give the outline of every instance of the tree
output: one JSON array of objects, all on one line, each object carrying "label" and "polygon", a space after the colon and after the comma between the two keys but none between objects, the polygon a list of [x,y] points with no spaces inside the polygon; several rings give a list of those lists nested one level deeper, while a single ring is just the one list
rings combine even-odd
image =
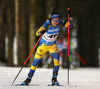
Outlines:
[{"label": "tree", "polygon": [[[98,5],[100,2],[97,2],[92,0],[92,1],[86,4],[83,6],[85,7],[83,12],[82,13],[80,17],[79,24],[79,32],[80,38],[79,36],[80,42],[79,40],[80,44],[79,42],[80,46],[80,54],[86,62],[88,64],[85,66],[92,67],[97,67],[99,66],[98,57],[99,40],[98,37],[99,39],[99,34],[100,34],[98,29],[99,29],[97,25],[99,22],[98,18],[99,14],[99,13],[97,14],[95,10],[96,9],[98,8]],[[80,66],[84,66],[82,63]],[[85,5],[86,5],[88,6],[86,7]]]},{"label": "tree", "polygon": [[[19,20],[20,18],[19,23],[19,28],[20,26],[19,30],[20,29],[19,35],[20,33],[20,43],[19,41],[20,45],[20,59],[18,59],[18,66],[22,66],[24,62],[27,57],[28,53],[28,15],[27,10],[28,12],[28,6],[27,8],[28,4],[29,1],[25,0],[19,0],[19,9],[20,7],[19,12]],[[24,3],[23,4],[23,2],[24,2]]]},{"label": "tree", "polygon": [[19,31],[19,0],[15,0],[15,34],[17,46],[17,50],[16,48],[17,52],[17,58],[18,63],[17,61],[17,67],[18,65],[18,64],[20,60],[19,61],[18,59],[20,59],[20,48],[19,50],[20,46],[20,42],[19,37],[20,36]]},{"label": "tree", "polygon": [[7,25],[8,29],[7,27],[8,33],[8,66],[13,66],[13,36],[14,32],[13,34],[14,30],[14,12],[13,14],[14,10],[14,4],[13,0],[10,0],[8,4],[7,2]]},{"label": "tree", "polygon": [[[29,16],[29,53],[30,53],[35,45],[35,38],[36,40],[35,36],[35,32],[36,26],[34,25],[36,25],[35,21],[36,23],[35,19],[36,21],[35,17],[36,19],[35,10],[36,9],[35,6],[36,8],[35,4],[36,4],[35,0],[30,0],[29,7],[30,5],[29,11],[30,9]],[[35,50],[30,57],[29,64],[31,65],[32,64],[34,59],[34,56]]]},{"label": "tree", "polygon": [[3,21],[4,7],[4,3],[5,5],[4,0],[0,0],[0,61],[3,62],[5,61],[5,30],[3,26]]}]

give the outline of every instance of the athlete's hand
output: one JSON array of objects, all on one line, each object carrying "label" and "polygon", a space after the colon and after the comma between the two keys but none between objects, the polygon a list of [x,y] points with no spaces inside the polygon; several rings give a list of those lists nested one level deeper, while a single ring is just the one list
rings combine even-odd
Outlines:
[{"label": "athlete's hand", "polygon": [[73,21],[73,18],[71,17],[69,17],[69,20]]},{"label": "athlete's hand", "polygon": [[45,30],[40,31],[41,34],[44,34],[45,32]]},{"label": "athlete's hand", "polygon": [[45,33],[45,30],[43,30],[38,33],[40,35],[41,35]]}]

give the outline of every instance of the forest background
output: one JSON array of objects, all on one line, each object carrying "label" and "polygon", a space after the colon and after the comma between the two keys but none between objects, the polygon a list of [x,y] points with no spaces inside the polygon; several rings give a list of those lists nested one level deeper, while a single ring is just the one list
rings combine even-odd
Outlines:
[{"label": "forest background", "polygon": [[[76,39],[77,46],[75,50],[77,51],[87,64],[85,65],[83,65],[80,61],[80,67],[99,67],[100,65],[100,20],[100,9],[99,11],[100,5],[100,0],[0,0],[0,62],[2,63],[6,63],[6,66],[17,66],[22,66],[24,62],[33,48],[39,38],[35,34],[38,29],[47,19],[50,13],[50,7],[53,1],[54,3],[55,1],[55,7],[54,5],[53,11],[58,11],[60,14],[60,18],[62,19],[66,19],[67,21],[68,16],[67,18],[68,13],[67,12],[67,8],[71,8],[72,14],[73,17],[75,21],[76,27],[72,29],[70,29],[70,39]],[[16,54],[17,56],[17,64],[15,65],[14,62],[14,43],[16,37],[17,52]],[[34,59],[34,55],[35,51],[34,51],[31,56],[26,66],[30,66],[32,63]],[[67,29],[65,28],[61,28],[64,29],[60,31],[60,34],[67,38]]]}]

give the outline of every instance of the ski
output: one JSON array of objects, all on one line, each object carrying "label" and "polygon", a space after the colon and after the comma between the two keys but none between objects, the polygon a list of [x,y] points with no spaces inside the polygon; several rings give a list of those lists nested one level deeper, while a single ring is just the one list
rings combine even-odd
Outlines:
[{"label": "ski", "polygon": [[6,87],[10,86],[12,85],[3,85],[1,86]]},{"label": "ski", "polygon": [[62,86],[62,87],[64,86],[59,84],[55,85],[50,84],[47,86]]},{"label": "ski", "polygon": [[[3,87],[7,87],[18,86],[29,86],[27,85],[16,84],[14,85],[2,85]],[[60,85],[54,85],[50,84],[46,86],[62,86],[63,88],[63,85],[58,84]]]},{"label": "ski", "polygon": [[16,84],[14,85],[11,86],[26,86],[28,85]]},{"label": "ski", "polygon": [[28,85],[16,84],[14,85],[1,85],[4,87],[15,86],[26,86]]}]

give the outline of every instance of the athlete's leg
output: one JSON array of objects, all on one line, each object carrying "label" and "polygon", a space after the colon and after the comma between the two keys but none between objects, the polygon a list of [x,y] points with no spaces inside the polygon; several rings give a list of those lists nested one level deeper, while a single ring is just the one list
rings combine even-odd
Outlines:
[{"label": "athlete's leg", "polygon": [[36,52],[33,64],[31,66],[29,73],[31,75],[33,75],[35,71],[41,60],[45,53],[48,51],[49,47],[50,46],[45,46],[45,44],[43,44],[39,46]]},{"label": "athlete's leg", "polygon": [[52,81],[52,85],[58,85],[59,83],[57,81],[57,77],[59,69],[59,64],[60,66],[59,59],[59,52],[56,44],[55,44],[50,48],[49,52],[50,52],[52,57],[53,57],[54,62],[53,73]]},{"label": "athlete's leg", "polygon": [[58,73],[60,63],[59,60],[59,53],[58,48],[56,44],[54,44],[54,46],[53,44],[49,50],[50,53],[54,61],[54,65],[53,70],[54,73]]},{"label": "athlete's leg", "polygon": [[32,76],[33,76],[38,65],[44,55],[48,50],[48,46],[44,46],[44,44],[40,45],[39,46],[37,49],[34,60],[33,64],[31,66],[30,70],[28,74],[28,76],[24,82],[22,82],[22,85],[27,85],[31,82]]}]

